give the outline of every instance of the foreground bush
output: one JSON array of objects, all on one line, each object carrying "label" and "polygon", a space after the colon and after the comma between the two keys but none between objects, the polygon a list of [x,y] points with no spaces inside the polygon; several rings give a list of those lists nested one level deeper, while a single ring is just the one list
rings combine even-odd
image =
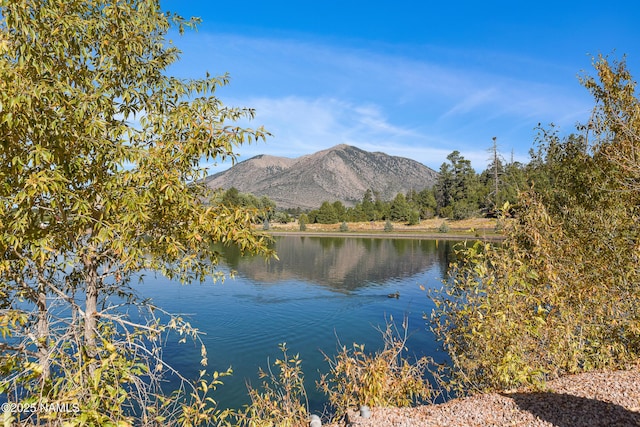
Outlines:
[{"label": "foreground bush", "polygon": [[385,348],[374,353],[366,353],[363,345],[353,343],[351,350],[344,345],[335,358],[325,357],[330,366],[330,372],[321,376],[318,386],[327,396],[338,417],[344,414],[350,408],[356,408],[360,405],[375,406],[409,406],[430,397],[431,391],[429,384],[424,378],[429,361],[425,356],[412,363],[403,354],[406,350],[406,323],[401,335],[390,321],[382,333]]},{"label": "foreground bush", "polygon": [[256,427],[270,427],[274,425],[281,427],[292,427],[308,425],[308,402],[304,382],[304,377],[299,356],[289,356],[285,342],[279,346],[283,356],[275,361],[274,366],[278,371],[274,373],[270,366],[267,371],[260,369],[259,376],[263,379],[262,388],[258,389],[248,386],[249,395],[252,402],[241,412],[236,415],[239,426]]},{"label": "foreground bush", "polygon": [[635,84],[623,63],[611,65],[601,57],[596,64],[600,82],[588,77],[583,82],[597,98],[594,116],[582,134],[561,139],[553,132],[543,131],[540,151],[532,163],[532,175],[541,177],[528,192],[521,194],[515,218],[505,230],[506,240],[500,246],[477,243],[460,249],[461,261],[452,264],[446,286],[434,296],[433,327],[451,357],[450,386],[460,392],[508,388],[524,384],[541,385],[545,380],[565,374],[604,368],[615,369],[636,362],[640,356],[640,187],[640,102],[635,97]]}]

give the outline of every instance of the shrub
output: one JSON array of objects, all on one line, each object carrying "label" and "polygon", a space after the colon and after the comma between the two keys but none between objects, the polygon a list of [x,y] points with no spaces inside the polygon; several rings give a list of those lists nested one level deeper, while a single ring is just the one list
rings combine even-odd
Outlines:
[{"label": "shrub", "polygon": [[306,214],[301,214],[298,221],[299,223],[299,227],[300,231],[306,231],[307,228],[308,218]]},{"label": "shrub", "polygon": [[[628,219],[617,219],[620,223],[612,225],[613,218],[578,210],[560,221],[549,213],[538,194],[530,192],[522,195],[517,220],[506,225],[506,241],[501,245],[477,243],[458,249],[459,261],[452,263],[445,287],[433,296],[436,307],[432,316],[432,326],[451,359],[449,386],[458,392],[506,389],[522,385],[542,386],[546,380],[566,374],[592,370],[622,368],[640,357],[640,292],[637,286],[639,274],[637,263],[623,248],[633,244],[626,238],[632,233],[638,235],[637,229],[626,229],[621,226]],[[568,219],[576,222],[570,230]]]},{"label": "shrub", "polygon": [[454,220],[461,220],[472,217],[477,213],[477,207],[472,203],[468,201],[459,201],[454,204],[451,216]]},{"label": "shrub", "polygon": [[443,221],[439,227],[438,230],[439,233],[448,233],[450,230],[448,223],[445,221]]},{"label": "shrub", "polygon": [[354,343],[352,348],[342,347],[334,359],[324,356],[330,366],[330,372],[321,376],[318,386],[327,396],[338,417],[344,415],[348,409],[361,405],[376,406],[408,406],[428,398],[431,394],[431,389],[424,377],[429,361],[425,356],[412,363],[403,356],[407,337],[407,328],[404,322],[402,335],[390,320],[382,334],[385,348],[372,354],[365,352],[364,345]]},{"label": "shrub", "polygon": [[449,205],[449,206],[442,207],[440,208],[438,213],[440,217],[445,218],[452,218],[453,216],[453,206]]},{"label": "shrub", "polygon": [[343,221],[340,226],[339,229],[339,231],[343,232],[347,232],[349,229],[347,223]]},{"label": "shrub", "polygon": [[[219,408],[213,396],[223,377],[231,375],[232,371],[207,373],[203,368],[196,380],[188,380],[178,374],[180,386],[169,395],[161,387],[176,371],[159,357],[164,341],[175,335],[180,337],[180,342],[186,342],[188,337],[201,345],[201,364],[206,365],[207,356],[206,349],[200,340],[200,333],[181,318],[165,312],[157,307],[139,303],[141,322],[137,325],[120,318],[102,319],[98,325],[99,340],[92,366],[87,364],[85,349],[69,339],[68,335],[80,335],[75,325],[57,329],[48,337],[52,350],[49,356],[52,376],[40,381],[24,381],[21,377],[13,376],[23,382],[20,387],[12,390],[10,381],[0,381],[0,392],[9,400],[26,407],[37,402],[56,407],[67,407],[64,411],[35,411],[18,414],[4,413],[4,425],[37,426],[145,425],[188,426],[201,425],[204,421],[221,424],[228,420],[231,411]],[[17,357],[8,357],[3,353],[0,357],[0,373],[10,367],[29,379],[37,378],[42,372],[39,365]],[[169,318],[163,325],[155,315],[161,313]],[[0,334],[7,335],[6,326],[0,322]],[[136,407],[135,415],[130,411]]]},{"label": "shrub", "polygon": [[308,402],[299,355],[289,356],[285,342],[278,346],[282,353],[282,358],[275,361],[274,366],[279,370],[275,374],[269,366],[267,373],[260,367],[259,376],[263,379],[262,390],[255,389],[248,385],[248,389],[251,403],[245,407],[245,410],[237,415],[239,426],[258,427],[270,427],[275,425],[281,427],[296,427],[308,424]]},{"label": "shrub", "polygon": [[291,217],[288,213],[284,212],[278,212],[275,214],[274,221],[275,221],[282,224],[287,224],[292,221]]},{"label": "shrub", "polygon": [[393,225],[390,220],[387,219],[384,226],[384,230],[385,232],[389,232],[393,231],[394,228]]},{"label": "shrub", "polygon": [[410,212],[408,221],[408,225],[416,225],[420,223],[420,216],[418,211],[413,210],[413,211]]}]

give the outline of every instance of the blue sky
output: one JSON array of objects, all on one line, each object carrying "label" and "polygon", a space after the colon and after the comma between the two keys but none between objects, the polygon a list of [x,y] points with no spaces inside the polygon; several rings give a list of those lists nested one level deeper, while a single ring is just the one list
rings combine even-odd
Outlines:
[{"label": "blue sky", "polygon": [[[187,31],[184,36],[171,36],[184,55],[169,72],[180,77],[203,77],[206,72],[216,75],[229,72],[232,83],[217,93],[226,105],[256,108],[257,114],[250,127],[262,125],[274,135],[268,141],[239,147],[240,161],[258,154],[295,157],[345,143],[371,151],[412,158],[437,170],[452,150],[459,150],[478,171],[486,168],[494,135],[503,158],[527,161],[537,124],[556,123],[564,135],[572,131],[576,123],[587,121],[593,105],[592,97],[578,82],[579,75],[593,74],[592,57],[602,53],[618,59],[625,53],[632,74],[640,75],[640,6],[634,1],[483,1],[303,1],[198,1],[160,0],[163,9],[204,20],[197,31]],[[210,170],[215,173],[230,165],[218,165]]]}]

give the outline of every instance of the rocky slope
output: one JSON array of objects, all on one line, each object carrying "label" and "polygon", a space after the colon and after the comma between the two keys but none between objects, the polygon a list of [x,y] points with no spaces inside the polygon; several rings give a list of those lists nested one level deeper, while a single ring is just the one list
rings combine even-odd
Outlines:
[{"label": "rocky slope", "polygon": [[226,189],[234,187],[243,192],[261,196],[265,195],[276,202],[279,208],[318,208],[322,201],[340,201],[348,207],[361,200],[366,190],[371,189],[379,194],[383,200],[390,200],[399,192],[406,192],[412,189],[419,191],[434,184],[438,173],[416,161],[379,152],[368,152],[355,147],[342,144],[313,154],[292,159],[265,155],[260,155],[239,163],[227,170],[206,178],[205,182],[209,187]]}]

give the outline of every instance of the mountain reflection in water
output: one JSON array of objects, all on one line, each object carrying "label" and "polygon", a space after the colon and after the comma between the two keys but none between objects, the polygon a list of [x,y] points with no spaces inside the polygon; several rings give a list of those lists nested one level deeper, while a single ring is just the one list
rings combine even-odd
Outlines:
[{"label": "mountain reflection in water", "polygon": [[240,275],[255,281],[266,283],[274,283],[291,280],[302,280],[326,287],[337,292],[351,292],[365,286],[384,283],[390,279],[408,277],[430,268],[436,264],[440,264],[444,272],[449,261],[450,245],[446,242],[432,240],[337,237],[291,236],[277,236],[275,240],[278,258],[266,261],[259,257],[242,257],[239,250],[233,246],[220,248],[226,264]]}]

